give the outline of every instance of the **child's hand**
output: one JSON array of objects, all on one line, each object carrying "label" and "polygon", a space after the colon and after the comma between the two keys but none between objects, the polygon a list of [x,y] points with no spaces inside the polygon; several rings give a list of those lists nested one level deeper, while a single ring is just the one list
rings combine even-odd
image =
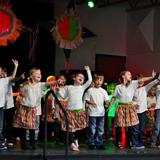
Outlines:
[{"label": "child's hand", "polygon": [[97,108],[97,104],[96,103],[92,103],[92,106],[95,108]]},{"label": "child's hand", "polygon": [[156,73],[153,69],[152,71],[152,78],[155,78],[156,74]]},{"label": "child's hand", "polygon": [[22,73],[20,77],[22,80],[25,79],[25,73],[26,72]]},{"label": "child's hand", "polygon": [[15,67],[18,67],[18,62],[19,61],[15,60],[12,59],[13,64],[14,62]]},{"label": "child's hand", "polygon": [[86,70],[90,70],[89,66],[84,66],[85,71]]}]

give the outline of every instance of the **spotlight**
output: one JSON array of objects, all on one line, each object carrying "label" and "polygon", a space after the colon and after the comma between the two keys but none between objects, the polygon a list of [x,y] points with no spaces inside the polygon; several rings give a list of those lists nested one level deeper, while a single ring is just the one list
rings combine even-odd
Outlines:
[{"label": "spotlight", "polygon": [[93,0],[88,0],[87,4],[89,8],[94,8],[95,6],[95,1]]}]

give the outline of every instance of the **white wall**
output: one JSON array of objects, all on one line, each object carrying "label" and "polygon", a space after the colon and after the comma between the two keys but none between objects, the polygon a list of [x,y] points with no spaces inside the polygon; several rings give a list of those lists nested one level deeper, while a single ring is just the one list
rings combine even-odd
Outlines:
[{"label": "white wall", "polygon": [[[76,49],[72,50],[71,56],[70,59],[70,68],[73,69],[82,69],[84,65],[90,65],[92,69],[92,70],[96,70],[95,67],[95,53],[102,54],[116,55],[125,56],[126,54],[126,24],[127,14],[126,14],[124,5],[119,5],[101,8],[97,8],[91,9],[87,8],[87,6],[83,5],[76,5],[76,10],[78,14],[80,17],[81,22],[84,27],[86,27],[97,35],[96,38],[88,38],[84,39],[84,42]],[[60,49],[57,45],[56,54],[56,67],[55,69],[57,73],[60,70],[64,69],[64,61],[65,57],[64,56],[63,49]],[[56,16],[61,15],[64,11],[66,4],[66,0],[63,4],[61,1],[63,0],[57,0],[55,4],[55,14]]]}]

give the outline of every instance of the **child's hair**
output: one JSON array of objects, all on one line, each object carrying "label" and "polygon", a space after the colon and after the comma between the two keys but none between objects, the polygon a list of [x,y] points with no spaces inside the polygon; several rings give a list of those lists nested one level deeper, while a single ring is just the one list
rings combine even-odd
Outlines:
[{"label": "child's hair", "polygon": [[36,71],[41,69],[39,68],[35,68],[37,67],[33,68],[29,71],[29,77]]},{"label": "child's hair", "polygon": [[122,71],[119,76],[119,82],[122,83],[123,83],[123,77],[127,72],[131,72],[127,70],[124,71]]},{"label": "child's hair", "polygon": [[104,80],[104,75],[100,73],[95,73],[93,77],[93,81],[95,82],[95,81],[100,79],[103,80]]},{"label": "child's hair", "polygon": [[63,73],[61,73],[57,75],[56,78],[59,79],[60,79],[61,75],[62,76],[66,79],[67,79],[65,74]]},{"label": "child's hair", "polygon": [[[77,72],[79,73],[76,73],[72,75],[72,79],[73,79],[79,75],[80,75],[80,74],[84,76],[84,74],[81,72]],[[84,77],[84,78],[85,78],[86,77]]]},{"label": "child's hair", "polygon": [[143,74],[138,74],[136,77],[136,79],[142,79],[144,77]]}]

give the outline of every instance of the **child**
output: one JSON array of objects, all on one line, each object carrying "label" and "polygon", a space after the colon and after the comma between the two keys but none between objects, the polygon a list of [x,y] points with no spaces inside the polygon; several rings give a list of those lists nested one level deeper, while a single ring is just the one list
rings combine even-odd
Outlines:
[{"label": "child", "polygon": [[3,74],[3,70],[1,66],[0,69],[0,77],[1,77],[0,80],[0,149],[4,149],[8,148],[6,147],[4,142],[4,138],[2,134],[3,124],[4,123],[3,120],[4,122],[3,116],[4,118],[4,113],[3,109],[5,105],[6,99],[6,95],[8,88],[9,82],[14,79],[17,71],[18,65],[18,61],[16,60],[12,60],[12,61],[14,64],[14,69],[12,75],[9,77],[3,78]]},{"label": "child", "polygon": [[[144,81],[142,81],[143,75],[141,74],[137,76],[138,81],[139,80],[138,84],[138,88],[136,90],[133,100],[137,102],[138,107],[136,111],[137,111],[139,120],[138,131],[139,129],[139,134],[137,138],[139,142],[139,148],[142,147],[140,148],[145,148],[144,144],[143,140],[144,142],[144,131],[146,124],[146,119],[147,103],[147,94],[148,92],[151,88],[153,86],[159,82],[160,76],[156,80],[152,81],[146,85],[144,85]],[[156,75],[156,74],[153,70],[152,75],[153,79]]]},{"label": "child", "polygon": [[[15,82],[21,80],[25,78],[24,73],[19,77],[17,77],[13,79],[13,80],[9,82],[8,87],[6,94],[6,100],[4,108],[5,109],[4,112],[4,135],[7,141],[6,140],[7,144],[7,147],[13,147],[14,143],[13,144],[14,140],[14,131],[12,123],[13,123],[13,116],[15,111],[13,95],[13,90],[12,88],[15,84]],[[3,69],[3,73],[2,78],[8,77],[7,76],[7,70],[5,69]]]},{"label": "child", "polygon": [[[86,113],[82,99],[84,92],[90,85],[92,81],[92,78],[90,70],[88,66],[85,66],[85,70],[87,71],[88,79],[88,80],[84,85],[84,76],[82,73],[78,73],[73,77],[74,83],[75,84],[71,85],[65,86],[65,90],[64,97],[68,99],[68,104],[66,109],[68,114],[69,125],[69,129],[70,135],[69,133],[70,143],[70,149],[73,151],[79,151],[78,136],[78,131],[87,127],[86,117]],[[66,131],[66,125],[64,119],[62,121],[62,130]],[[61,97],[62,95],[59,91],[58,93]]]},{"label": "child", "polygon": [[152,135],[153,129],[155,122],[155,114],[156,98],[156,87],[152,87],[148,93],[147,100],[147,110],[148,108],[146,115],[146,138],[149,139],[149,143],[151,141],[150,139]]},{"label": "child", "polygon": [[104,117],[105,113],[104,102],[108,104],[109,102],[109,98],[107,92],[102,88],[101,87],[103,83],[104,79],[104,76],[100,74],[95,74],[94,77],[94,87],[92,87],[87,91],[85,99],[87,101],[85,102],[89,104],[88,112],[89,116],[89,132],[88,139],[89,149],[105,149],[104,142],[103,143],[104,127]]},{"label": "child", "polygon": [[[118,106],[116,110],[115,121],[115,126],[119,128],[119,127],[121,128],[122,136],[125,136],[125,127],[130,127],[131,131],[132,146],[138,148],[139,146],[137,136],[139,134],[138,129],[139,120],[137,114],[136,110],[137,104],[136,102],[133,102],[133,97],[138,86],[138,80],[132,80],[132,76],[130,72],[130,71],[127,71],[127,70],[120,73],[120,84],[116,86],[114,94],[114,98],[113,98],[111,103],[110,106],[112,106],[112,104],[117,98],[118,102]],[[123,139],[121,139],[121,134],[117,135],[118,142],[117,146],[121,148],[124,148],[123,144],[121,143]],[[151,79],[153,77],[149,77],[145,78],[145,77],[141,79],[144,81]]]},{"label": "child", "polygon": [[15,113],[14,121],[13,126],[17,128],[21,128],[21,148],[24,149],[28,149],[28,147],[26,145],[26,131],[29,130],[30,141],[31,147],[32,149],[36,149],[35,142],[35,130],[39,125],[39,120],[37,115],[40,115],[41,113],[41,99],[44,95],[44,90],[47,88],[45,87],[56,83],[57,82],[40,82],[42,76],[41,75],[41,70],[37,68],[32,68],[29,73],[29,77],[28,81],[23,84],[20,89],[20,95],[22,96],[19,103],[21,103],[20,104]]},{"label": "child", "polygon": [[[156,91],[156,98],[157,100],[155,110],[155,122],[152,135],[152,141],[151,146],[152,148],[156,148],[157,146],[157,139],[159,138],[160,126],[160,85],[158,85]],[[158,147],[159,149],[159,145],[158,143]]]}]

